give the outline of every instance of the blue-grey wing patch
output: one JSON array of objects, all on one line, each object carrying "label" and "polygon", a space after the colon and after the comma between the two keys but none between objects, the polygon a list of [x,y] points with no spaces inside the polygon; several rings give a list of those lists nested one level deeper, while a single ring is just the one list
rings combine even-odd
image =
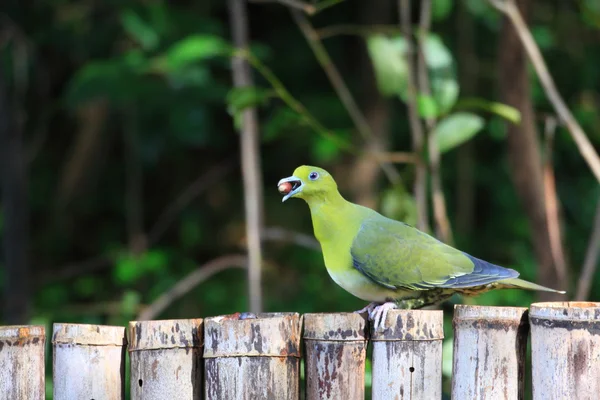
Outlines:
[{"label": "blue-grey wing patch", "polygon": [[466,253],[462,253],[466,256],[474,263],[474,268],[472,273],[448,279],[445,283],[436,286],[444,288],[466,288],[489,284],[500,280],[512,278],[516,278],[520,275],[517,271],[499,266],[474,257]]}]

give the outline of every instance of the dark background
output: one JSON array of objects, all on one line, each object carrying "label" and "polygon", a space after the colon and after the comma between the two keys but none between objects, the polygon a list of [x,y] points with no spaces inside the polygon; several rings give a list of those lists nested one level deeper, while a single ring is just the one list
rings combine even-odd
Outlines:
[{"label": "dark background", "polygon": [[[293,17],[289,7],[271,1],[247,3],[250,49],[256,61],[252,70],[253,86],[232,91],[231,48],[231,15],[224,1],[136,1],[4,0],[0,8],[0,149],[2,172],[0,280],[3,294],[2,324],[72,322],[123,325],[139,316],[146,307],[182,280],[190,289],[177,298],[167,294],[166,308],[152,318],[202,317],[248,310],[247,281],[244,266],[247,240],[244,210],[245,197],[240,159],[241,112],[255,106],[258,119],[258,174],[265,199],[258,199],[263,221],[262,297],[264,311],[328,312],[353,311],[365,304],[345,292],[328,277],[314,239],[307,206],[297,199],[282,204],[275,184],[301,164],[319,165],[331,171],[347,199],[378,209],[386,215],[422,226],[416,211],[426,209],[431,233],[436,234],[431,197],[438,175],[445,200],[453,244],[476,256],[520,271],[525,279],[568,290],[567,299],[575,298],[594,224],[600,188],[565,126],[551,127],[556,115],[510,24],[486,1],[433,0],[430,34],[418,29],[422,2],[414,1],[410,10],[411,44],[424,37],[432,96],[419,89],[418,109],[425,132],[438,121],[438,134],[445,143],[439,174],[427,172],[427,202],[412,196],[418,170],[412,162],[388,165],[398,177],[393,185],[369,152],[415,157],[407,107],[406,68],[397,2],[345,0],[315,14]],[[600,7],[595,0],[565,1],[518,1],[561,95],[596,148],[600,145],[599,92],[600,76]],[[296,21],[315,29],[359,108],[349,114],[322,67],[332,68],[321,52],[316,57]],[[539,299],[558,298],[512,289],[490,293],[474,299],[452,299],[479,304],[526,306]],[[599,301],[600,276],[595,273],[589,292],[579,297]],[[208,264],[207,274],[194,282],[185,277]],[[355,123],[363,115],[367,125],[366,131]],[[457,123],[441,128],[449,117]],[[424,163],[433,160],[425,150]],[[273,73],[265,80],[265,67]]]}]

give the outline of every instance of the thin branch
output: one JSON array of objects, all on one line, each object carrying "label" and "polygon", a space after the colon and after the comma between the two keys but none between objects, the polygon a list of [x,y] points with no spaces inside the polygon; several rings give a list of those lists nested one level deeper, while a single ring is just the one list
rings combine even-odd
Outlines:
[{"label": "thin branch", "polygon": [[[358,106],[342,77],[319,38],[317,33],[308,20],[303,14],[295,10],[291,10],[292,17],[304,35],[315,56],[325,72],[330,82],[363,139],[367,143],[373,140],[374,135],[368,123],[366,118]],[[394,185],[401,183],[401,179],[399,174],[392,165],[382,162],[375,153],[373,156],[379,163],[384,173],[390,182]]]},{"label": "thin branch", "polygon": [[315,5],[316,9],[316,13],[318,13],[324,10],[342,2],[346,0],[323,0],[321,1]]},{"label": "thin branch", "polygon": [[302,11],[310,15],[316,14],[317,8],[312,4],[296,0],[249,0],[250,2],[255,3],[279,3],[285,6]]},{"label": "thin branch", "polygon": [[[258,313],[262,311],[262,295],[261,284],[262,254],[260,237],[262,222],[262,217],[261,213],[263,201],[262,188],[262,179],[260,173],[260,156],[258,122],[256,107],[248,107],[243,112],[243,120],[240,134],[241,146],[241,162],[244,191],[244,198],[246,222],[246,232],[248,239],[248,252],[249,264],[248,268],[249,302],[251,312]],[[246,5],[246,0],[228,0],[232,36],[235,47],[241,49],[249,49],[249,32]],[[233,81],[235,87],[248,87],[253,85],[250,66],[244,57],[233,57],[232,62]]]},{"label": "thin branch", "polygon": [[311,16],[312,16],[324,10],[344,1],[345,0],[325,0],[318,2],[320,3],[312,4],[308,3],[297,0],[249,0],[250,2],[257,3],[279,3],[290,8],[302,11]]},{"label": "thin branch", "polygon": [[[436,235],[443,241],[449,244],[453,243],[452,233],[447,213],[445,196],[441,179],[441,156],[437,144],[436,137],[434,131],[436,124],[435,118],[428,116],[425,120],[427,131],[428,150],[429,158],[433,203],[434,217],[436,224]],[[417,63],[419,92],[430,98],[431,94],[429,78],[424,50],[427,37],[430,29],[431,19],[431,0],[421,0],[421,12],[419,24],[418,47],[418,59]]]},{"label": "thin branch", "polygon": [[568,129],[572,136],[581,154],[586,161],[598,181],[600,182],[600,158],[581,127],[568,108],[557,89],[553,79],[549,72],[539,48],[535,42],[514,1],[515,0],[489,0],[493,6],[506,15],[513,25],[527,53],[529,58],[535,69],[546,95],[552,104],[557,114]]},{"label": "thin branch", "polygon": [[[424,139],[425,137],[418,113],[417,102],[416,81],[415,83],[416,72],[414,67],[411,25],[410,18],[410,0],[399,0],[400,23],[404,38],[408,47],[407,56],[407,106],[412,140],[413,152],[419,160],[422,160],[424,152]],[[428,233],[429,229],[429,220],[427,208],[427,167],[422,161],[416,164],[416,170],[414,186],[414,193],[417,210],[417,228]]]},{"label": "thin branch", "polygon": [[137,320],[151,320],[156,318],[174,302],[182,297],[190,291],[209,278],[217,273],[230,268],[246,268],[248,261],[247,257],[243,255],[225,255],[212,260],[199,267],[176,283],[172,288],[162,294],[142,311],[137,318]]},{"label": "thin branch", "polygon": [[379,152],[375,154],[377,154],[377,158],[385,162],[391,163],[404,164],[418,164],[420,161],[418,157],[414,153],[408,152]]},{"label": "thin branch", "polygon": [[567,277],[567,268],[562,244],[559,214],[559,208],[556,190],[555,179],[552,157],[554,137],[557,121],[554,117],[547,116],[545,126],[545,161],[543,167],[545,207],[551,253],[553,258],[553,263],[556,270],[557,276],[559,282],[565,282]]},{"label": "thin branch", "polygon": [[379,33],[380,34],[399,35],[401,32],[397,25],[364,25],[342,24],[336,24],[338,25],[333,25],[322,28],[316,29],[316,33],[321,40],[322,40],[336,36],[341,35],[367,36]]},{"label": "thin branch", "polygon": [[321,252],[321,247],[318,241],[311,236],[304,234],[292,231],[279,227],[268,227],[263,230],[262,235],[262,240],[264,241],[287,242],[292,243],[298,246]]},{"label": "thin branch", "polygon": [[581,275],[578,282],[575,299],[583,301],[588,298],[594,274],[599,263],[600,253],[600,198],[597,203],[594,222],[590,236]]},{"label": "thin branch", "polygon": [[228,174],[232,171],[236,163],[233,158],[229,158],[202,174],[193,182],[174,200],[167,206],[157,219],[148,235],[148,245],[150,246],[156,243],[168,228],[174,221],[182,210],[186,207],[203,192],[208,188],[219,182]]}]

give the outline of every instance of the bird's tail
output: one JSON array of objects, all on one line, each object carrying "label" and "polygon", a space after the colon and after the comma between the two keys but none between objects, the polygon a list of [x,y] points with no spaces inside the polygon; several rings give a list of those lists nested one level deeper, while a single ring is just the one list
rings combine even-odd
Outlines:
[{"label": "bird's tail", "polygon": [[520,288],[523,289],[540,291],[551,292],[563,294],[567,293],[565,291],[561,291],[549,288],[533,283],[517,278],[511,278],[509,279],[504,279],[497,282],[508,287]]}]

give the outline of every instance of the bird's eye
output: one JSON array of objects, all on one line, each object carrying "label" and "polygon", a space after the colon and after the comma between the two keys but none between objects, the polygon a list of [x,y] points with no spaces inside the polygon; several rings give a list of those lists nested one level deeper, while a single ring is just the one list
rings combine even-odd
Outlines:
[{"label": "bird's eye", "polygon": [[316,172],[311,172],[309,175],[309,179],[313,181],[318,179],[319,178],[319,174]]}]

